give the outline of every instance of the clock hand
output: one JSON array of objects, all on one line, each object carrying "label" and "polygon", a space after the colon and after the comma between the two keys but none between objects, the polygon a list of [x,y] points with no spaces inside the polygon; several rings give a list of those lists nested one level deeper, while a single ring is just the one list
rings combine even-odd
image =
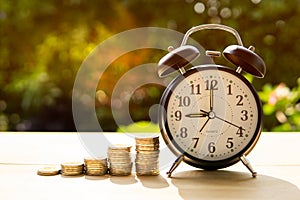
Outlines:
[{"label": "clock hand", "polygon": [[210,93],[210,111],[213,111],[213,90],[211,86]]},{"label": "clock hand", "polygon": [[208,117],[208,119],[207,119],[202,127],[199,132],[201,132],[204,128],[210,119],[208,115],[208,112],[206,112],[202,110],[199,110],[204,113],[194,114],[188,114],[184,116],[192,118],[204,117]]},{"label": "clock hand", "polygon": [[210,113],[201,109],[199,110],[204,113],[208,116],[209,114]]},{"label": "clock hand", "polygon": [[211,118],[208,118],[202,127],[199,132],[203,132],[202,131],[210,119]]},{"label": "clock hand", "polygon": [[208,118],[205,122],[201,128],[199,132],[201,132],[204,128],[210,119],[209,117],[209,113],[205,111],[201,110],[200,111],[204,113],[194,114],[189,114],[185,116],[190,117],[208,117]]},{"label": "clock hand", "polygon": [[242,127],[232,123],[228,121],[217,116],[214,117],[216,118],[227,123],[240,129],[241,128],[242,130],[246,130],[242,128]]},{"label": "clock hand", "polygon": [[188,114],[184,116],[192,118],[206,117],[209,115],[205,113],[196,113],[194,114]]},{"label": "clock hand", "polygon": [[[246,130],[241,127],[243,126],[239,126],[228,121],[215,115],[214,114],[213,118],[216,118],[229,124],[242,130]],[[209,118],[210,119],[213,117],[210,117],[210,113],[214,113],[212,112],[208,112],[203,110],[199,110],[202,112],[206,114],[207,114],[207,115]]]}]

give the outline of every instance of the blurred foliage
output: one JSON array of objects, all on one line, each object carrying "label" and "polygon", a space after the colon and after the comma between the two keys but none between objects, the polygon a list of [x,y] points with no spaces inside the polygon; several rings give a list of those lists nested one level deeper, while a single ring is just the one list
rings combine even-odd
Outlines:
[{"label": "blurred foliage", "polygon": [[[63,130],[68,131],[75,130],[72,115],[72,88],[76,74],[82,62],[98,44],[114,34],[133,28],[153,26],[173,29],[184,33],[193,26],[206,23],[221,23],[232,27],[239,31],[246,46],[254,45],[258,54],[265,60],[267,68],[267,74],[264,79],[253,79],[253,83],[257,90],[262,90],[260,94],[264,105],[265,117],[264,124],[265,130],[281,131],[286,130],[299,130],[299,88],[298,78],[300,73],[300,45],[299,29],[300,23],[300,0],[247,0],[243,1],[221,0],[129,0],[48,0],[44,1],[36,0],[0,0],[0,84],[1,88],[0,99],[0,130]],[[119,78],[130,69],[142,64],[150,62],[158,62],[163,52],[154,52],[150,50],[144,50],[126,54],[115,61],[106,71],[99,83],[95,104],[99,121],[106,131],[115,131],[117,127],[112,117],[110,100],[114,86]],[[137,90],[131,98],[130,104],[132,118],[137,121],[150,120],[148,110],[152,105],[158,103],[162,92],[164,88],[149,85]],[[232,36],[219,32],[203,31],[192,36],[204,47],[213,50],[222,50],[228,45],[236,42]],[[284,83],[284,88],[290,88],[288,97],[278,100],[274,104],[270,104],[268,96],[275,93]],[[284,114],[286,121],[278,116]],[[219,62],[228,65],[224,60]]]},{"label": "blurred foliage", "polygon": [[122,126],[118,127],[117,132],[132,133],[157,133],[159,132],[159,128],[158,128],[157,124],[154,124],[148,121],[141,121],[134,123],[127,126]]},{"label": "blurred foliage", "polygon": [[261,99],[264,104],[263,109],[265,116],[265,120],[269,123],[269,127],[271,127],[269,131],[300,131],[300,78],[298,78],[296,87],[290,89],[285,83],[281,83],[277,85],[273,86],[269,84],[265,85],[259,95]]}]

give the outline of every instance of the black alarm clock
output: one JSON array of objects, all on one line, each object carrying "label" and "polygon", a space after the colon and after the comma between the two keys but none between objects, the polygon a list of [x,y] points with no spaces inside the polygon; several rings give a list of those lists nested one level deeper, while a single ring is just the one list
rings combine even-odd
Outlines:
[{"label": "black alarm clock", "polygon": [[[240,73],[244,71],[260,78],[264,77],[266,70],[265,64],[261,57],[254,53],[254,47],[247,48],[243,46],[242,40],[237,31],[230,27],[218,24],[205,24],[194,27],[187,31],[180,46],[176,49],[169,47],[170,52],[161,59],[158,64],[158,73],[161,78],[175,71],[181,72],[166,88],[161,98],[159,113],[159,125],[162,136],[169,149],[178,157],[168,172],[169,177],[181,161],[198,168],[209,170],[213,170],[228,167],[240,161],[248,168],[254,178],[256,174],[246,156],[253,148],[257,142],[261,133],[262,127],[262,119],[263,115],[261,103],[257,93],[249,81]],[[188,38],[192,33],[206,29],[216,29],[226,31],[234,35],[238,44],[227,46],[222,53],[218,51],[206,51],[206,55],[212,57],[217,57],[222,55],[229,61],[238,67],[235,69],[215,64],[205,64],[186,69],[186,66],[198,57],[200,53],[196,47],[186,44]]]}]

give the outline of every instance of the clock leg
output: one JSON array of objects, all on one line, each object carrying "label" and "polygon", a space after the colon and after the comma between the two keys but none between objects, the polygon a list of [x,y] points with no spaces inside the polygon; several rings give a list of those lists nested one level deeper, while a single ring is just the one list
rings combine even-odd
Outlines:
[{"label": "clock leg", "polygon": [[180,155],[174,162],[170,169],[167,173],[168,177],[172,177],[171,176],[173,172],[179,165],[183,160],[184,159],[184,155]]},{"label": "clock leg", "polygon": [[253,178],[255,178],[257,176],[257,172],[255,172],[251,164],[250,165],[250,161],[245,157],[247,156],[243,155],[240,157],[240,159],[242,162],[248,169],[251,173]]}]

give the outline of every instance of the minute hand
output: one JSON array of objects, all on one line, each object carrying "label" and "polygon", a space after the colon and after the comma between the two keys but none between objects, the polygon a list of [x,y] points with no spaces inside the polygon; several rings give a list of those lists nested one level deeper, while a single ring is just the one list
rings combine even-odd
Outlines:
[{"label": "minute hand", "polygon": [[241,128],[241,126],[239,126],[228,121],[217,116],[214,117],[229,124],[238,128]]},{"label": "minute hand", "polygon": [[212,113],[213,109],[213,102],[214,104],[213,99],[213,90],[211,87],[210,92],[210,110]]}]

